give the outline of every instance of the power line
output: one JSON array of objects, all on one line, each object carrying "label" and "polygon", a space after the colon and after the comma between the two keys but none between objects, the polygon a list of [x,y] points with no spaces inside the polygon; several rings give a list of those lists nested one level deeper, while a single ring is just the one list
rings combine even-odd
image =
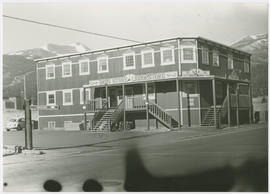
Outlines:
[{"label": "power line", "polygon": [[105,37],[108,38],[115,39],[119,40],[132,42],[137,43],[144,43],[136,40],[124,38],[116,36],[115,36],[104,34],[93,32],[82,30],[74,28],[63,26],[47,23],[32,20],[16,17],[6,15],[2,15],[3,17],[16,20],[32,23],[53,27],[67,30],[79,32],[83,33],[88,34],[99,36]]}]

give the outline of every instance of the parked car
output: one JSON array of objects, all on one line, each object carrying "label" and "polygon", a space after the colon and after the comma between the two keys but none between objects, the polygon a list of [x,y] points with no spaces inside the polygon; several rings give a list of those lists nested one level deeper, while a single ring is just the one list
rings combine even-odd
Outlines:
[{"label": "parked car", "polygon": [[[15,119],[11,119],[7,124],[6,127],[6,131],[16,130],[19,131],[23,130],[25,127],[25,119],[23,118],[13,118]],[[32,120],[32,129],[37,129],[38,127],[38,121],[34,120]]]},{"label": "parked car", "polygon": [[25,119],[23,118],[13,118],[15,119],[10,119],[10,121],[8,122],[6,126],[6,130],[9,131],[14,129],[18,131],[23,130],[21,129],[25,128]]}]

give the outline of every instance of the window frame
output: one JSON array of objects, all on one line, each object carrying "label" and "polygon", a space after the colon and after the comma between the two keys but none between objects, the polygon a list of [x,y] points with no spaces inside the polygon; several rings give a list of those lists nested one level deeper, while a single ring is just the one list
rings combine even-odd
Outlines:
[{"label": "window frame", "polygon": [[[129,70],[136,69],[136,59],[135,58],[136,56],[134,51],[130,51],[132,52],[124,53],[123,56],[123,70]],[[133,66],[126,66],[126,57],[128,56],[132,56],[133,58]]]},{"label": "window frame", "polygon": [[[56,92],[54,91],[49,91],[47,92],[46,93],[46,105],[50,105],[48,106],[52,105],[56,105]],[[49,103],[49,95],[50,95],[53,94],[54,96],[54,103]]]},{"label": "window frame", "polygon": [[[206,65],[210,65],[209,54],[209,49],[207,48],[202,47],[202,53],[201,51],[202,55],[201,58],[202,56],[202,64]],[[207,62],[204,61],[204,55],[205,51],[207,55]]]},{"label": "window frame", "polygon": [[[46,68],[46,73],[45,71],[46,75],[46,80],[53,79],[55,79],[55,64],[47,64],[45,70]],[[53,67],[53,72],[54,76],[52,77],[48,77],[48,68],[51,68],[49,67]]]},{"label": "window frame", "polygon": [[[67,90],[63,90],[62,93],[62,98],[63,106],[66,106],[73,105],[73,90],[71,89],[65,89]],[[71,102],[65,102],[65,94],[67,93],[71,93]]]},{"label": "window frame", "polygon": [[[233,55],[229,54],[228,56],[228,60],[227,63],[228,61],[227,69],[232,70],[234,69],[234,62]],[[230,61],[231,59],[231,63],[230,65]]]},{"label": "window frame", "polygon": [[[153,67],[155,66],[154,51],[154,49],[148,49],[146,50],[142,50],[141,53],[142,58],[141,56],[142,63],[141,61],[142,65],[142,68],[146,68]],[[152,58],[152,64],[148,63],[150,64],[145,64],[145,59],[144,54],[151,54]]]},{"label": "window frame", "polygon": [[244,60],[244,73],[250,73],[250,65],[249,60]]},{"label": "window frame", "polygon": [[[196,46],[192,45],[188,46],[181,46],[181,62],[186,63],[196,63],[196,51],[195,53],[196,49]],[[191,59],[186,60],[185,58],[184,60],[184,49],[192,49],[193,57],[193,59],[189,60]]]},{"label": "window frame", "polygon": [[[84,104],[84,100],[83,91],[84,88],[80,88],[80,104]],[[89,94],[89,99],[85,99],[87,100],[85,101],[93,99],[91,97],[91,88],[86,88],[86,92],[90,93]]]},{"label": "window frame", "polygon": [[[50,129],[55,129],[56,127],[56,121],[48,121],[47,126],[48,124],[47,128]],[[55,126],[52,128],[48,126],[53,126],[51,125]]]},{"label": "window frame", "polygon": [[[109,72],[109,68],[108,61],[109,63],[108,56],[100,56],[102,57],[98,57],[97,60],[97,73],[108,73]],[[102,60],[106,60],[106,70],[100,70],[100,67],[99,69],[100,65],[100,61]]]},{"label": "window frame", "polygon": [[[79,75],[89,75],[90,73],[90,61],[87,57],[87,60],[86,58],[84,59],[80,59],[79,62]],[[87,62],[88,71],[86,72],[82,72],[82,63],[85,63],[83,62]]]},{"label": "window frame", "polygon": [[[174,50],[174,46],[163,46],[165,47],[161,47],[160,50],[161,62],[161,66],[172,65],[176,64],[175,63],[175,58],[174,54],[175,56]],[[163,59],[163,57],[164,51],[168,51],[166,50],[171,50],[172,52],[172,61],[168,62],[164,62]]]},{"label": "window frame", "polygon": [[[212,66],[216,67],[220,67],[219,58],[219,51],[215,50],[213,50],[212,59]],[[216,54],[217,58],[217,65],[213,65],[215,64],[214,61],[214,54]]]},{"label": "window frame", "polygon": [[[66,61],[62,62],[62,77],[64,78],[68,77],[72,77],[72,62],[70,61]],[[64,75],[64,66],[66,66],[69,65],[70,70],[70,74],[68,75]]]}]

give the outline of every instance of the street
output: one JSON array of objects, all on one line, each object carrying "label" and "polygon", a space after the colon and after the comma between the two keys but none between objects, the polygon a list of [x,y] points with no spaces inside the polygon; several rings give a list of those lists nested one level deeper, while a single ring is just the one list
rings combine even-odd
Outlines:
[{"label": "street", "polygon": [[[171,132],[161,133],[116,141],[109,141],[90,146],[80,146],[68,148],[45,150],[45,154],[41,155],[25,155],[21,154],[17,155],[4,157],[3,166],[3,181],[6,185],[3,191],[44,191],[43,184],[48,180],[56,180],[62,185],[62,191],[82,191],[82,187],[85,181],[89,179],[94,179],[100,182],[114,181],[123,183],[126,176],[126,154],[128,150],[137,148],[143,164],[149,173],[156,177],[180,176],[186,173],[199,172],[205,170],[212,169],[229,165],[233,167],[239,167],[249,159],[260,161],[267,158],[268,148],[268,135],[267,126],[260,125],[250,128],[246,128],[229,130],[223,133],[209,133],[205,135],[197,136],[188,136],[185,139],[180,132]],[[109,187],[108,190],[124,191],[123,185],[118,187],[114,186]],[[243,184],[243,188],[252,188],[251,182]]]}]

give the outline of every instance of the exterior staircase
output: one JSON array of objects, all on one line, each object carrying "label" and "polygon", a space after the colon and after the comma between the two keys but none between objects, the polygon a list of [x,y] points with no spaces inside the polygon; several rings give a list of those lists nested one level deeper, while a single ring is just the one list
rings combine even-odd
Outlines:
[{"label": "exterior staircase", "polygon": [[[122,120],[124,107],[124,103],[122,101],[116,108],[112,108],[106,109],[106,110],[103,114],[100,112],[104,112],[102,110],[96,114],[93,120],[94,121],[92,126],[93,126],[92,130],[95,131],[112,131],[116,125],[118,123]],[[100,114],[102,114],[102,116],[97,116]]]},{"label": "exterior staircase", "polygon": [[[205,116],[204,117],[203,122],[202,120],[201,126],[214,126],[214,106],[211,106],[208,110]],[[222,106],[218,105],[216,107],[216,122],[219,122],[220,117],[221,107]]]},{"label": "exterior staircase", "polygon": [[154,117],[161,123],[166,127],[170,129],[172,129],[177,128],[179,124],[172,116],[167,113],[157,104],[151,101],[149,101],[149,114],[150,114]]}]

